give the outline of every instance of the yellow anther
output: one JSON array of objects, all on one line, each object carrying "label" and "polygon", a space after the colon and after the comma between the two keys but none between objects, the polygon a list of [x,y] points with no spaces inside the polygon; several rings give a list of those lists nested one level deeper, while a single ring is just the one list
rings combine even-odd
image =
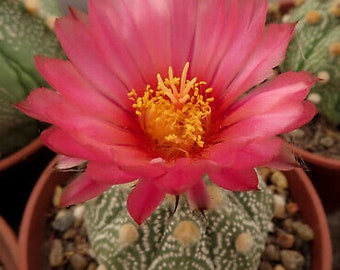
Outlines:
[{"label": "yellow anther", "polygon": [[205,88],[206,82],[201,81],[197,83],[197,78],[187,79],[189,63],[186,63],[180,78],[174,76],[173,69],[169,67],[168,74],[168,78],[163,79],[160,74],[157,74],[157,88],[153,89],[148,85],[143,95],[138,97],[137,92],[133,89],[128,95],[129,99],[134,101],[133,107],[139,118],[141,128],[150,139],[150,143],[161,156],[166,159],[174,159],[181,156],[188,156],[192,153],[203,147],[205,135],[209,126],[211,111],[210,103],[214,101],[213,97],[206,97],[212,92],[212,88]]}]

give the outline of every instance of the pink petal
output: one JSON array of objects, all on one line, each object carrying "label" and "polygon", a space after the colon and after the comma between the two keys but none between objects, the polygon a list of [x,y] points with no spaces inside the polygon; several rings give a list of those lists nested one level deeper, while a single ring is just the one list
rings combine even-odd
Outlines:
[{"label": "pink petal", "polygon": [[295,129],[307,123],[315,116],[316,112],[315,105],[308,101],[306,101],[300,104],[289,104],[273,109],[265,114],[252,116],[244,120],[238,122],[224,129],[219,136],[219,139],[225,141],[231,140],[237,138],[244,141],[248,141],[262,138],[266,138],[285,133]]},{"label": "pink petal", "polygon": [[281,139],[276,137],[272,137],[263,141],[257,141],[244,144],[234,141],[218,144],[211,148],[211,154],[210,158],[215,161],[223,167],[238,170],[246,169],[264,166],[281,170],[291,170],[297,166],[294,155],[291,151]]},{"label": "pink petal", "polygon": [[197,16],[198,6],[204,1],[190,0],[175,0],[173,1],[164,1],[169,5],[170,21],[170,30],[172,63],[171,64],[175,71],[181,72],[186,62],[191,60],[191,57],[194,44],[194,40],[196,33]]},{"label": "pink petal", "polygon": [[135,180],[140,177],[139,176],[135,174],[130,174],[120,168],[114,163],[90,162],[87,166],[86,172],[92,179],[97,181],[100,182],[108,183],[112,185],[117,184],[121,184],[130,182]]},{"label": "pink petal", "polygon": [[163,200],[165,196],[165,193],[161,191],[150,181],[141,180],[131,192],[128,197],[127,202],[127,207],[129,212],[131,216],[139,225],[143,223],[153,212],[157,207]]},{"label": "pink petal", "polygon": [[195,161],[189,158],[182,158],[176,160],[174,164],[170,165],[166,174],[159,178],[154,182],[158,187],[168,193],[176,195],[180,194],[184,192],[190,188],[196,183],[200,180],[206,171],[205,167],[206,167],[205,161],[201,160]]},{"label": "pink petal", "polygon": [[203,211],[201,210],[206,210],[209,208],[210,200],[209,196],[206,189],[206,186],[203,180],[201,179],[193,186],[186,192],[187,196],[190,206],[190,208],[194,210],[198,210]]},{"label": "pink petal", "polygon": [[223,108],[227,108],[235,99],[255,85],[256,85],[262,82],[273,74],[273,68],[277,66],[284,58],[286,49],[294,31],[295,24],[283,24],[281,25],[272,25],[268,26],[261,40],[252,54],[243,67],[229,86],[225,96],[225,100],[222,106]]},{"label": "pink petal", "polygon": [[209,175],[212,181],[219,186],[225,189],[233,191],[239,191],[258,190],[258,178],[256,173],[254,169],[249,169],[235,170],[227,168],[221,168],[214,172],[209,172]]},{"label": "pink petal", "polygon": [[211,159],[217,162],[225,167],[231,168],[235,170],[239,170],[253,168],[266,165],[275,161],[276,162],[281,161],[280,164],[290,167],[292,163],[290,159],[288,159],[288,155],[283,155],[282,149],[285,144],[280,138],[276,137],[272,137],[264,140],[256,140],[246,144],[238,143],[237,140],[230,142],[226,142],[213,146],[210,151],[211,153]]},{"label": "pink petal", "polygon": [[234,40],[234,35],[236,35],[238,18],[240,6],[238,5],[237,0],[226,1],[224,0],[211,0],[209,1],[199,1],[194,44],[194,52],[192,57],[191,74],[207,82],[211,82],[212,79],[222,58],[228,53],[228,50]]},{"label": "pink petal", "polygon": [[81,145],[79,141],[77,141],[67,132],[65,132],[58,128],[54,127],[50,127],[41,133],[41,138],[45,145],[49,148],[58,153],[60,153],[66,156],[75,157],[87,160],[91,160],[105,162],[111,161],[114,159],[113,154],[111,149],[106,146],[99,143],[95,143],[92,145]]},{"label": "pink petal", "polygon": [[225,111],[226,118],[222,125],[229,125],[254,115],[258,115],[266,113],[278,107],[284,107],[287,103],[291,104],[296,103],[298,107],[308,94],[310,89],[317,79],[313,75],[306,72],[300,72],[296,73],[290,72],[286,72],[267,82],[258,87],[249,94],[235,103]]},{"label": "pink petal", "polygon": [[140,145],[142,142],[135,132],[134,134],[126,129],[115,126],[112,124],[101,119],[96,115],[84,111],[70,104],[63,96],[56,92],[48,89],[40,88],[34,90],[25,101],[17,104],[18,108],[27,114],[38,119],[55,125],[66,131],[70,132],[75,139],[80,140],[86,138],[98,141],[97,142],[109,145],[119,144],[128,145]]},{"label": "pink petal", "polygon": [[108,189],[112,185],[107,183],[97,182],[91,179],[86,173],[82,173],[81,175],[74,180],[65,188],[61,198],[61,205],[64,206],[80,203],[93,198],[101,194]]},{"label": "pink petal", "polygon": [[267,164],[264,165],[267,167],[268,167],[284,171],[290,170],[294,168],[298,167],[298,165],[296,161],[296,159],[290,148],[285,144],[283,144],[281,150],[277,156],[271,161]]},{"label": "pink petal", "polygon": [[[144,89],[146,86],[146,78],[141,77],[145,67],[150,61],[149,57],[143,47],[138,47],[139,44],[137,39],[138,55],[131,54],[130,43],[135,43],[135,28],[130,25],[129,17],[125,16],[126,12],[126,6],[121,3],[123,2],[116,2],[104,0],[99,2],[95,0],[96,1],[89,1],[89,15],[91,22],[91,32],[94,38],[101,50],[109,65],[111,70],[122,80],[128,89]],[[134,34],[128,35],[129,31]],[[126,38],[127,43],[123,42]],[[120,11],[122,7],[124,10]]]},{"label": "pink petal", "polygon": [[246,62],[253,52],[261,38],[263,34],[267,10],[268,0],[257,0],[253,1],[245,0],[239,0],[237,3],[237,8],[231,12],[237,13],[231,18],[237,18],[237,22],[234,24],[235,28],[232,35],[232,41],[228,47],[224,56],[220,61],[218,68],[215,72],[215,76],[211,86],[213,87],[216,97],[222,97],[232,81],[244,67]]},{"label": "pink petal", "polygon": [[134,115],[131,105],[131,112],[124,111],[120,106],[104,97],[101,93],[82,76],[79,73],[70,62],[58,59],[53,59],[40,56],[35,58],[35,62],[39,72],[43,75],[45,80],[55,89],[79,108],[90,112],[96,114],[96,116],[100,118],[120,126],[132,126],[132,118]]},{"label": "pink petal", "polygon": [[65,52],[72,63],[82,75],[88,79],[90,83],[94,85],[105,96],[111,100],[130,110],[131,106],[130,100],[128,99],[127,94],[131,89],[126,88],[123,82],[118,79],[113,72],[111,72],[107,63],[105,57],[94,41],[92,36],[88,28],[85,24],[66,17],[56,20],[55,31],[60,42]]}]

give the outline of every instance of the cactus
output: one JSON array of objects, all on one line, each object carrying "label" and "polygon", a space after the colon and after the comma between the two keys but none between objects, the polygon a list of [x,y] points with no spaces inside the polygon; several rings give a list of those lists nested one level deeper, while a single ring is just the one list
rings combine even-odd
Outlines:
[{"label": "cactus", "polygon": [[[13,104],[25,98],[29,93],[33,89],[40,86],[46,86],[46,84],[36,69],[34,63],[34,55],[39,54],[50,56],[62,57],[63,52],[53,32],[50,28],[53,24],[53,18],[61,14],[57,11],[52,14],[53,0],[46,0],[48,7],[42,4],[34,10],[29,4],[36,1],[25,1],[25,4],[19,0],[0,0],[0,44],[0,99],[0,159],[14,152],[37,137],[41,127],[38,121],[34,120],[29,117],[24,115],[12,106]],[[43,12],[39,11],[39,7],[44,7]],[[30,13],[25,7],[29,8]]]},{"label": "cactus", "polygon": [[321,116],[333,127],[339,127],[340,123],[340,0],[307,0],[305,1],[298,1],[303,3],[293,9],[289,15],[288,20],[291,22],[298,22],[297,25],[295,35],[288,48],[285,60],[281,67],[283,71],[292,70],[298,71],[303,70],[309,71],[317,76],[321,79],[312,89],[309,98],[310,100],[315,102]]},{"label": "cactus", "polygon": [[264,247],[273,214],[273,197],[271,192],[265,188],[264,182],[260,182],[261,191],[237,192],[226,191],[214,185],[207,179],[208,192],[211,199],[211,209],[203,213],[192,209],[184,197],[179,197],[178,208],[174,211],[176,198],[170,194],[147,221],[138,227],[129,215],[126,209],[126,199],[130,188],[125,185],[112,187],[102,195],[86,203],[85,222],[90,242],[96,254],[97,260],[109,270],[120,269],[158,269],[179,269],[183,270],[198,269],[206,270],[213,269],[238,269],[242,270],[257,269]]}]

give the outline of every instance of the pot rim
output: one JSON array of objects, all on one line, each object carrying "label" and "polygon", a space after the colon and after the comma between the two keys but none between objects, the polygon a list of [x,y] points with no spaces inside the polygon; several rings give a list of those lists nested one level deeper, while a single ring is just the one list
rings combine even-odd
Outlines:
[{"label": "pot rim", "polygon": [[25,159],[43,146],[43,144],[40,138],[41,137],[38,137],[22,148],[14,153],[2,159],[0,159],[0,171],[2,171],[16,164]]},{"label": "pot rim", "polygon": [[293,152],[296,156],[300,157],[304,160],[313,164],[314,164],[333,170],[339,170],[340,172],[340,160],[327,157],[311,152],[291,144],[288,144],[288,146]]},{"label": "pot rim", "polygon": [[7,270],[15,270],[17,269],[18,261],[18,243],[16,235],[13,230],[2,216],[0,216],[0,260],[3,264]]}]

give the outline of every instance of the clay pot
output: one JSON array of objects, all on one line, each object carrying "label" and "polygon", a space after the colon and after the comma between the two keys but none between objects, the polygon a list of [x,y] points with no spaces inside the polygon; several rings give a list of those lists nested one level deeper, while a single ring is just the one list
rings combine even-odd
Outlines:
[{"label": "clay pot", "polygon": [[4,219],[0,216],[0,261],[5,268],[7,270],[17,270],[18,245],[16,236],[14,232]]},{"label": "clay pot", "polygon": [[16,152],[7,157],[0,159],[0,171],[2,171],[12,166],[13,166],[23,160],[24,160],[41,148],[43,145],[40,139],[41,138],[36,138],[36,139]]},{"label": "clay pot", "polygon": [[[74,175],[74,173],[59,172],[53,169],[58,157],[52,160],[39,179],[30,197],[24,213],[19,236],[19,270],[42,270],[44,265],[43,258],[44,243],[45,239],[44,236],[46,217],[51,205],[52,197],[56,186],[64,184],[70,180]],[[304,220],[311,226],[314,231],[315,237],[313,244],[312,264],[313,266],[311,270],[331,270],[332,260],[331,242],[325,214],[319,198],[314,188],[306,174],[300,168],[286,173],[292,192],[293,199],[298,203]]]},{"label": "clay pot", "polygon": [[340,198],[340,160],[325,157],[302,149],[295,146],[290,146],[291,148],[298,158],[302,160],[305,164],[307,172],[311,179],[313,184],[319,195],[321,199],[327,213],[329,213],[339,209],[340,207],[339,196]]}]

